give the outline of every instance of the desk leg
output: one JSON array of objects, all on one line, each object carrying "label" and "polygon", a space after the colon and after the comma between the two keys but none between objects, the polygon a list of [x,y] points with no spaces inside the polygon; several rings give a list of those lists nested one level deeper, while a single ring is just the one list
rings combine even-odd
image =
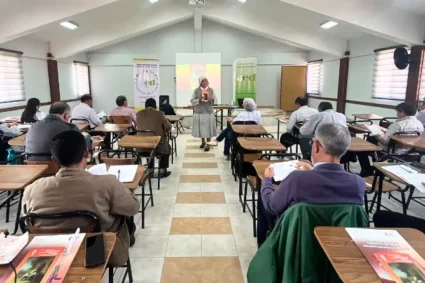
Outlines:
[{"label": "desk leg", "polygon": [[20,196],[18,204],[17,212],[15,221],[15,225],[13,233],[12,233],[13,235],[17,233],[19,225],[21,210],[23,194],[23,190],[21,191],[20,192]]},{"label": "desk leg", "polygon": [[221,111],[221,130],[222,132],[224,127],[223,126],[223,114],[224,110],[222,108]]},{"label": "desk leg", "polygon": [[243,203],[242,196],[243,192],[242,187],[242,177],[243,169],[244,155],[244,151],[242,147],[240,147],[240,158],[238,174],[239,174],[239,199],[242,206],[243,208]]},{"label": "desk leg", "polygon": [[277,140],[279,140],[280,134],[280,122],[278,119],[277,130]]},{"label": "desk leg", "polygon": [[142,220],[142,229],[144,229],[145,225],[145,184],[143,184],[142,189],[142,209],[141,213],[142,215],[141,214]]},{"label": "desk leg", "polygon": [[382,193],[383,187],[384,175],[382,174],[380,174],[379,179],[378,195],[377,200],[377,210],[376,210],[377,212],[380,211],[381,203]]}]

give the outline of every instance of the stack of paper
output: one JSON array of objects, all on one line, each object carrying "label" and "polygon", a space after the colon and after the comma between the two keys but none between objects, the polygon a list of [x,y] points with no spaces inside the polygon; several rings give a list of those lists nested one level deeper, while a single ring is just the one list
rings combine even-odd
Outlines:
[{"label": "stack of paper", "polygon": [[98,164],[86,170],[90,173],[94,175],[107,175],[107,174],[116,176],[119,181],[122,182],[132,182],[134,179],[137,172],[138,166],[139,165],[130,165],[110,166],[108,171],[105,163],[101,163],[103,164]]},{"label": "stack of paper", "polygon": [[425,186],[421,183],[425,181],[425,174],[421,174],[416,170],[408,166],[404,165],[389,165],[391,166],[386,166],[382,167],[382,168],[391,173],[395,175],[404,181],[408,184],[413,186],[419,190],[420,192],[425,193]]},{"label": "stack of paper", "polygon": [[371,133],[372,136],[377,135],[384,135],[384,133],[380,128],[379,126],[375,125],[366,125],[366,126]]},{"label": "stack of paper", "polygon": [[271,166],[274,170],[274,180],[278,182],[284,180],[292,171],[297,170],[297,165],[298,161],[294,160],[295,161],[291,161],[276,163],[271,164]]},{"label": "stack of paper", "polygon": [[10,263],[26,245],[28,242],[29,237],[28,233],[26,233],[20,236],[10,236],[6,237],[5,233],[1,233],[0,236],[0,265],[2,265]]}]

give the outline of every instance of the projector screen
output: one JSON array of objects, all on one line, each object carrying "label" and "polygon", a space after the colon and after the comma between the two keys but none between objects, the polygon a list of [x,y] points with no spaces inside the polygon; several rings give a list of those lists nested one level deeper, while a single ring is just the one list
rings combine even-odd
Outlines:
[{"label": "projector screen", "polygon": [[217,99],[216,103],[221,103],[221,54],[217,53],[176,53],[176,102],[177,106],[186,106],[190,105],[190,100],[195,89],[200,85],[198,80],[200,76],[206,76],[210,82],[209,86],[214,89]]}]

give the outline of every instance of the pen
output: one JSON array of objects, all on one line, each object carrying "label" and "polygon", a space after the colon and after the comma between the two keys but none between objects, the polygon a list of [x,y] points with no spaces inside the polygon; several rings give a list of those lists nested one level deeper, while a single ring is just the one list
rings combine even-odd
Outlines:
[{"label": "pen", "polygon": [[120,179],[120,170],[118,170],[118,176],[117,177],[119,181]]}]

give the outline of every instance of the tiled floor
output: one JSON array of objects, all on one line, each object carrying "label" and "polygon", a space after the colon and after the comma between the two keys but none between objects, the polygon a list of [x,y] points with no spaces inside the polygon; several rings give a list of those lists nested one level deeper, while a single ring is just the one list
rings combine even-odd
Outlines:
[{"label": "tiled floor", "polygon": [[[140,229],[141,223],[140,214],[135,217],[137,227],[135,244],[130,251],[134,281],[138,283],[223,283],[244,282],[248,266],[257,249],[256,240],[253,236],[251,216],[247,213],[243,213],[238,198],[238,187],[231,174],[229,162],[222,156],[223,142],[206,154],[199,147],[201,141],[188,134],[178,136],[178,154],[170,168],[172,175],[161,181],[161,189],[157,190],[156,180],[153,181],[155,207],[147,207],[145,229]],[[16,209],[16,205],[11,208],[11,221],[5,225],[5,209],[0,210],[0,229],[13,230]],[[409,214],[422,217],[424,208],[413,202],[409,209]],[[401,212],[401,205],[384,197],[382,201],[388,208]],[[124,270],[120,269],[115,273],[115,282],[119,282]],[[272,133],[276,131],[275,127],[265,127]],[[353,171],[358,172],[358,165],[351,165]],[[106,278],[102,282],[108,282]]]}]

